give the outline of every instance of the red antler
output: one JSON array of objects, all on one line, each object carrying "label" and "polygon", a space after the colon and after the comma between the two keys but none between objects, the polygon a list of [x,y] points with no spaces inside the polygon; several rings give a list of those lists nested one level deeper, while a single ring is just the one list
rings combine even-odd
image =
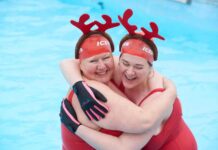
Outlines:
[{"label": "red antler", "polygon": [[129,33],[130,34],[135,34],[135,29],[136,31],[137,27],[136,25],[131,25],[128,23],[128,19],[133,15],[133,11],[130,9],[128,9],[124,12],[123,17],[122,19],[119,15],[118,18],[121,23],[126,29]]},{"label": "red antler", "polygon": [[80,15],[79,22],[77,22],[73,20],[71,20],[71,24],[80,29],[83,33],[84,34],[88,33],[89,31],[90,33],[90,30],[95,23],[95,21],[90,23],[86,25],[85,22],[91,17],[87,14],[83,14],[81,17]]},{"label": "red antler", "polygon": [[107,15],[102,15],[102,18],[106,21],[104,22],[106,23],[102,24],[97,21],[95,21],[95,22],[98,27],[98,29],[96,30],[103,32],[107,31],[105,30],[121,25],[118,23],[112,23],[112,19]]},{"label": "red antler", "polygon": [[148,39],[150,39],[154,37],[157,38],[164,40],[165,40],[163,37],[158,34],[158,25],[157,27],[156,23],[152,22],[151,21],[150,26],[152,30],[152,32],[150,32],[146,29],[143,27],[141,29],[144,33],[145,34],[144,37]]}]

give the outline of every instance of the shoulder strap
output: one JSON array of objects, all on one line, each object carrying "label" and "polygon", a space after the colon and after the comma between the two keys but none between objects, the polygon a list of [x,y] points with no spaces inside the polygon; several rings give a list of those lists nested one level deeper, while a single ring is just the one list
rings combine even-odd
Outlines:
[{"label": "shoulder strap", "polygon": [[154,89],[151,91],[142,99],[138,105],[140,106],[144,101],[145,100],[150,96],[155,93],[158,92],[162,92],[166,89],[161,88],[158,88]]}]

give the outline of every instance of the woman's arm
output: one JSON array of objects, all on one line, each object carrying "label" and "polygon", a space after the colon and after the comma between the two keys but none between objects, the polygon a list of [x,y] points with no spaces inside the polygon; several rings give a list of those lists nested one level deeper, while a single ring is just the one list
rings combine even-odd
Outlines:
[{"label": "woman's arm", "polygon": [[169,104],[159,103],[156,99],[160,98],[162,94],[163,93],[156,93],[152,95],[148,98],[148,99],[141,104],[141,107],[144,109],[149,109],[152,111],[150,112],[153,117],[150,120],[151,127],[154,126],[164,123],[169,117],[171,115],[173,108],[173,103]]},{"label": "woman's arm", "polygon": [[157,92],[148,97],[141,105],[142,108],[146,110],[147,109],[151,110],[150,114],[151,113],[153,117],[150,120],[151,125],[153,126],[162,122],[167,119],[170,116],[173,109],[173,105],[177,96],[176,88],[174,84],[172,84],[172,81],[171,81],[165,77],[163,77],[156,71],[154,71],[154,75],[153,76],[149,81],[149,85],[151,89],[156,89],[162,87],[163,89],[167,89],[163,92]]},{"label": "woman's arm", "polygon": [[62,73],[66,80],[71,86],[75,84],[77,82],[83,80],[81,74],[79,66],[79,60],[77,59],[65,59],[61,61],[60,64],[60,68],[62,72]]},{"label": "woman's arm", "polygon": [[60,115],[61,122],[63,123],[68,130],[77,135],[93,147],[97,149],[101,149],[105,150],[110,149],[108,150],[113,149],[115,148],[121,150],[132,150],[141,149],[149,140],[152,136],[154,130],[152,130],[146,133],[140,134],[130,134],[124,133],[118,137],[113,136],[106,134],[100,132],[87,127],[78,122],[76,113],[74,109],[70,103],[67,99],[64,99],[61,104]]},{"label": "woman's arm", "polygon": [[[147,109],[143,109],[139,107],[138,107],[133,103],[127,99],[117,94],[110,89],[110,88],[103,84],[95,81],[87,81],[88,84],[93,87],[100,91],[107,99],[107,104],[109,108],[109,112],[104,119],[103,119],[98,122],[94,122],[99,126],[107,129],[118,130],[131,133],[141,133],[145,132],[151,128],[157,122],[155,121],[160,119],[159,115],[157,114],[162,114],[169,109],[167,106],[171,105],[171,103],[173,103],[175,98],[172,98],[172,89],[171,87],[167,89],[160,96],[156,101],[152,101],[151,103],[147,104]],[[73,72],[73,66],[70,65],[72,62],[68,64],[68,72]],[[71,78],[75,78],[74,74],[70,76],[67,77]],[[75,108],[80,107],[79,103]],[[157,113],[153,114],[153,112],[157,112],[155,111],[160,111]],[[127,121],[128,122],[128,126],[126,126]],[[68,62],[73,60],[67,60]]]},{"label": "woman's arm", "polygon": [[[153,128],[152,128],[147,132],[140,134],[134,134],[124,133],[120,136],[119,137],[115,137],[110,135],[104,134],[95,130],[88,128],[84,126],[79,127],[76,133],[79,137],[86,141],[88,144],[97,149],[108,150],[112,149],[127,150],[137,150],[141,149],[146,145],[153,135],[159,133],[160,130],[157,129],[161,129],[161,125],[164,120],[168,119],[168,118],[172,111],[173,107],[173,103],[172,102],[170,106],[166,105],[166,107],[169,110],[164,112],[166,113],[160,114],[159,115],[159,111],[154,111],[153,114],[159,116],[159,120],[153,120]],[[141,106],[143,109],[147,109],[148,103],[151,103],[161,95],[161,93],[156,93],[158,94],[154,94],[147,99]],[[171,82],[168,79],[164,78],[164,87],[168,86],[168,82]],[[172,91],[170,92],[174,92],[176,91]],[[158,103],[157,106],[158,108]]]},{"label": "woman's arm", "polygon": [[107,150],[115,149],[122,150],[139,150],[143,148],[148,142],[150,140],[154,133],[152,130],[148,132],[140,134],[133,134],[123,133],[121,136],[117,137],[106,134],[100,132],[82,125],[81,124],[75,133],[77,135],[82,139],[85,141],[94,148],[96,149]]},{"label": "woman's arm", "polygon": [[[93,121],[95,124],[103,128],[114,130],[118,130],[123,131],[129,133],[141,133],[145,132],[150,129],[156,124],[156,120],[160,120],[160,116],[157,114],[161,114],[168,110],[167,106],[171,104],[173,100],[170,100],[171,97],[169,96],[172,90],[169,87],[167,91],[160,94],[162,97],[166,97],[160,100],[152,101],[146,105],[146,109],[143,109],[139,107],[127,99],[121,96],[114,92],[108,87],[105,85],[95,81],[87,81],[88,84],[93,87],[99,90],[108,100],[106,104],[109,108],[110,108],[108,113],[105,118],[97,122]],[[83,113],[80,106],[76,98],[73,101],[73,105],[76,110],[77,114],[84,114]],[[83,115],[81,120],[81,118],[80,117],[80,121],[85,119],[87,118]],[[156,113],[159,109],[160,113]]]}]

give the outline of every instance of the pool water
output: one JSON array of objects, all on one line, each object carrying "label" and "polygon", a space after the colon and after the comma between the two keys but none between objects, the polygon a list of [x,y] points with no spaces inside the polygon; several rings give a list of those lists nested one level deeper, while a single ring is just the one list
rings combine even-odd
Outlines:
[{"label": "pool water", "polygon": [[[74,28],[69,22],[70,19],[78,19],[82,13],[89,13],[92,19],[101,19],[101,14],[105,13],[111,15],[114,20],[118,20],[117,15],[123,13],[126,8],[132,8],[134,11],[134,15],[129,22],[148,28],[150,20],[158,23],[159,27],[159,32],[167,39],[164,41],[155,41],[159,48],[159,61],[154,64],[157,70],[171,79],[176,83],[179,96],[181,100],[183,108],[183,115],[185,120],[195,135],[198,144],[199,150],[214,150],[218,149],[216,142],[218,141],[218,106],[217,102],[218,92],[218,14],[218,6],[213,4],[193,0],[192,5],[187,5],[176,2],[172,0],[146,0],[130,1],[114,0],[108,1],[86,0],[40,0],[36,1],[32,0],[0,0],[0,99],[0,150],[6,150],[19,149],[23,150],[30,149],[42,150],[47,149],[61,149],[60,123],[58,114],[60,103],[68,88],[68,86],[60,72],[59,67],[59,62],[65,58],[73,57],[73,50],[76,42],[81,33],[78,29]],[[118,44],[121,37],[125,35],[126,31],[121,27],[109,31],[113,39],[116,46],[116,50],[115,55],[118,55]]]}]

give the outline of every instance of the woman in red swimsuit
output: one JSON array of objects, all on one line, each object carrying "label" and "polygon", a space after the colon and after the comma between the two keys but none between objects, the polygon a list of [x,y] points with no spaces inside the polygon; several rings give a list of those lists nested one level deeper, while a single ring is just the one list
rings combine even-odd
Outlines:
[{"label": "woman in red swimsuit", "polygon": [[[190,140],[187,142],[181,142],[183,143],[181,148],[188,149],[194,149],[195,145],[191,148],[189,143],[196,144],[191,133],[185,125],[181,117],[181,107],[177,99],[173,106],[174,107],[167,107],[169,108],[165,113],[159,114],[159,119],[154,126],[150,132],[143,133],[136,135],[128,134],[124,133],[118,138],[106,135],[102,133],[97,132],[94,130],[86,127],[82,125],[77,124],[76,133],[80,137],[95,148],[108,149],[116,148],[123,149],[139,149],[143,147],[147,142],[155,130],[156,134],[144,149],[161,149],[165,148],[178,149],[175,144],[178,138],[185,133],[186,136],[190,137]],[[125,87],[124,91],[128,97],[130,99],[136,104],[145,109],[149,104],[153,102],[158,95],[164,89],[154,89],[154,87],[149,87],[147,81],[157,74],[152,70],[152,65],[154,59],[157,58],[156,48],[155,50],[151,45],[148,41],[148,43],[143,40],[144,37],[138,34],[133,35],[135,36],[128,36],[124,38],[121,42],[121,50],[122,54],[120,58],[120,64],[119,62],[120,72],[121,76],[120,81],[122,81],[121,87]],[[115,76],[116,83],[120,82],[119,81],[119,76]],[[157,108],[159,108],[158,103],[157,104]],[[128,123],[132,122],[126,122],[128,127]],[[130,144],[134,142],[134,145]],[[124,110],[125,111],[129,112],[130,111]],[[107,118],[109,114],[105,117]],[[140,124],[137,126],[140,127]],[[119,134],[114,135],[118,136]],[[175,142],[171,141],[175,140]]]}]

